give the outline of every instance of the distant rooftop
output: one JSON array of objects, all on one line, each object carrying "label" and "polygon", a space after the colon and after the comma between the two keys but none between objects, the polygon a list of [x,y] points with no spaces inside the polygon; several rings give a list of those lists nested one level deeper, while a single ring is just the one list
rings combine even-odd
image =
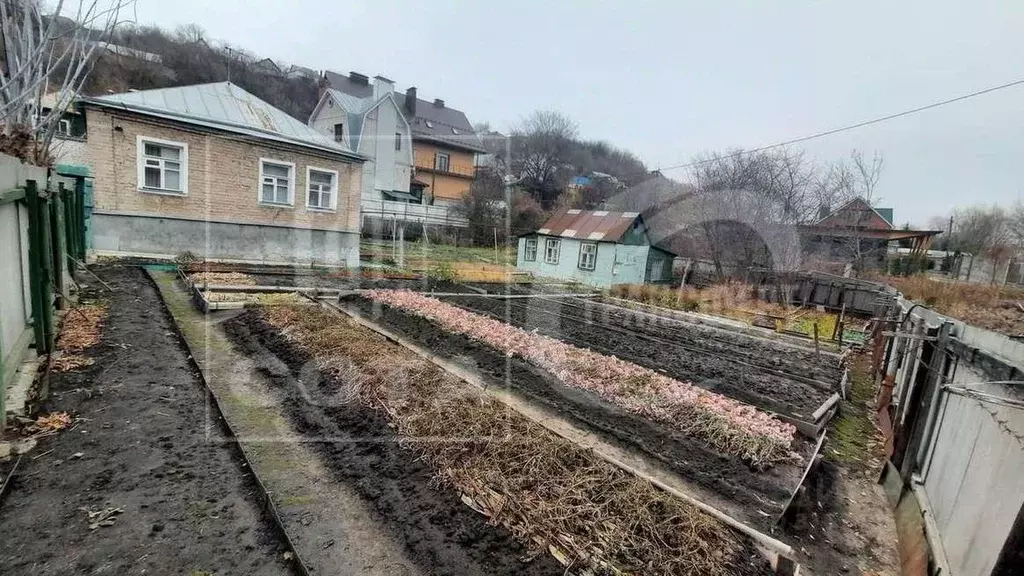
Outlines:
[{"label": "distant rooftop", "polygon": [[[408,99],[408,95],[415,94],[415,87],[405,92],[396,91],[392,94],[410,125],[414,138],[431,141],[480,152],[486,152],[467,117],[462,111],[447,106],[443,100],[429,101],[416,97],[414,107]],[[354,72],[344,75],[329,71],[324,72],[331,89],[359,99],[372,99],[374,88],[368,76]]]},{"label": "distant rooftop", "polygon": [[110,108],[122,109],[141,114],[151,115],[254,137],[283,142],[352,157],[359,157],[344,144],[335,141],[230,82],[213,83],[138,91],[80,99],[83,103]]}]

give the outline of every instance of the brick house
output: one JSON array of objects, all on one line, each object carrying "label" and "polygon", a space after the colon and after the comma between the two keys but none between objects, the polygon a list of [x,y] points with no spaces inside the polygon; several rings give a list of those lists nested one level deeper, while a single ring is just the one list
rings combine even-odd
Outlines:
[{"label": "brick house", "polygon": [[186,252],[211,259],[280,263],[295,263],[358,266],[359,212],[362,158],[343,143],[332,140],[227,81],[218,83],[140,91],[81,99],[87,122],[86,155],[94,176],[93,247],[97,253],[174,256]]}]

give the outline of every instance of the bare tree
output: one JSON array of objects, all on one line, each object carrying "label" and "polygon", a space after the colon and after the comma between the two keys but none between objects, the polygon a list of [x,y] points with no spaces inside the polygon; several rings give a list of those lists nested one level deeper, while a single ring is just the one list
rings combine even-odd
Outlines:
[{"label": "bare tree", "polygon": [[799,248],[789,241],[795,225],[806,220],[814,211],[814,169],[800,153],[781,149],[753,153],[737,151],[724,154],[713,153],[698,159],[691,176],[695,191],[693,209],[698,221],[695,229],[701,238],[703,246],[719,274],[723,276],[726,263],[744,268],[776,266],[798,257]]},{"label": "bare tree", "polygon": [[971,258],[968,267],[966,280],[970,280],[977,255],[993,260],[993,267],[999,259],[1004,258],[1009,254],[1013,235],[1011,219],[1003,208],[996,206],[971,206],[954,210],[952,235],[949,241],[950,247],[957,252],[970,254]]},{"label": "bare tree", "polygon": [[[2,37],[2,69],[0,73],[0,116],[3,120],[2,135],[9,148],[16,147],[25,160],[39,164],[47,162],[50,142],[57,130],[61,116],[80,91],[93,65],[94,58],[119,22],[121,13],[134,0],[114,0],[102,3],[97,0],[58,0],[50,14],[43,16],[41,0],[0,0],[0,33]],[[56,100],[44,110],[43,95],[53,92]]]},{"label": "bare tree", "polygon": [[869,238],[868,225],[875,216],[873,207],[880,199],[877,195],[876,191],[884,163],[881,154],[876,152],[868,160],[860,150],[853,150],[848,160],[833,164],[815,186],[815,192],[820,208],[819,213],[823,215],[856,199],[863,199],[867,206],[860,209],[849,207],[844,211],[842,223],[845,227],[847,235],[840,244],[838,255],[852,265],[855,270],[861,270],[869,259],[883,255],[886,248],[886,242]]},{"label": "bare tree", "polygon": [[1008,220],[1007,219],[1008,230],[1015,244],[1018,249],[1024,249],[1024,202],[1018,200],[1013,205],[1007,214]]},{"label": "bare tree", "polygon": [[574,141],[578,131],[576,124],[568,117],[556,111],[537,111],[532,114],[513,130],[511,137],[511,173],[522,182],[522,186],[533,194],[546,207],[552,205],[562,191],[563,183],[559,181],[559,176],[566,174],[570,164]]}]

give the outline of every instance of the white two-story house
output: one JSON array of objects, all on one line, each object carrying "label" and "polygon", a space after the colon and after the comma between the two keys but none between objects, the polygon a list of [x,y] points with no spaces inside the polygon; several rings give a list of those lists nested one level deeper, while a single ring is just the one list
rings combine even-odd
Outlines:
[{"label": "white two-story house", "polygon": [[395,82],[382,76],[370,77],[356,72],[343,76],[327,71],[320,81],[321,96],[309,120],[309,125],[319,132],[349,146],[365,158],[360,222],[372,229],[382,227],[390,229],[393,223],[409,222],[445,226],[466,226],[467,222],[457,208],[475,177],[474,154],[484,151],[463,112],[446,107],[443,101],[437,99],[433,104],[418,99],[413,86],[405,93],[395,92]]},{"label": "white two-story house", "polygon": [[378,75],[365,98],[327,88],[323,93],[309,120],[309,125],[317,131],[330,137],[366,158],[363,168],[361,196],[361,208],[368,213],[379,211],[381,205],[391,202],[416,202],[415,189],[411,187],[413,171],[413,153],[410,127],[395,99],[393,81]]}]

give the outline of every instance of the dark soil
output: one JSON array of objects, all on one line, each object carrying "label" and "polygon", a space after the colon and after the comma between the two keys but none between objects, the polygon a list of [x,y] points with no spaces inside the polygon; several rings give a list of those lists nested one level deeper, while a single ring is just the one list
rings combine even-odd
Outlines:
[{"label": "dark soil", "polygon": [[[305,437],[331,439],[316,445],[325,465],[339,481],[351,486],[369,505],[407,550],[409,558],[429,574],[563,574],[566,569],[546,553],[527,562],[528,551],[504,529],[488,525],[485,518],[462,503],[456,491],[435,488],[431,485],[432,471],[426,463],[417,460],[414,453],[399,446],[396,436],[384,417],[373,410],[354,403],[339,403],[334,394],[345,385],[320,372],[307,353],[283,338],[276,328],[263,321],[257,312],[250,311],[224,322],[224,328],[237,348],[255,360],[279,397],[292,421],[293,428]],[[288,368],[282,371],[281,362]]]},{"label": "dark soil", "polygon": [[[753,524],[768,528],[772,519],[781,513],[791,494],[796,490],[802,471],[799,465],[783,463],[764,471],[756,471],[740,458],[719,453],[700,442],[647,419],[612,406],[589,392],[567,387],[550,374],[517,357],[510,358],[490,347],[463,336],[442,330],[428,320],[385,306],[380,306],[362,298],[348,298],[344,304],[385,327],[430,349],[437,354],[472,366],[497,386],[507,386],[600,433],[611,441],[633,449],[638,449],[663,462],[686,479],[714,491],[733,504],[731,508]],[[807,457],[813,446],[798,438],[793,449]]]},{"label": "dark soil", "polygon": [[831,390],[786,376],[780,369],[763,365],[770,364],[795,372],[803,365],[808,376],[813,374],[810,364],[787,360],[790,349],[749,346],[746,340],[729,343],[709,339],[680,328],[668,329],[638,322],[634,314],[607,314],[606,306],[588,310],[575,303],[532,299],[509,300],[473,297],[447,297],[446,301],[528,330],[534,330],[580,347],[615,356],[772,412],[807,421],[812,420],[811,416],[832,394]]},{"label": "dark soil", "polygon": [[[206,396],[205,390],[151,282],[139,268],[96,268],[96,272],[117,291],[93,294],[108,301],[110,313],[98,344],[86,352],[97,363],[79,372],[52,375],[44,412],[67,411],[78,419],[72,427],[44,440],[24,458],[0,510],[0,572],[7,574],[222,574],[292,574],[282,557],[287,548],[258,503],[257,487],[233,445],[209,441],[206,426],[213,426],[217,437],[225,433]],[[112,526],[90,529],[86,510],[121,509]]]},{"label": "dark soil", "polygon": [[435,279],[410,279],[349,277],[334,277],[324,274],[274,274],[246,273],[254,278],[258,285],[269,286],[286,286],[328,288],[345,290],[366,289],[402,289],[418,291],[449,293],[470,293],[474,291],[461,284]]}]

